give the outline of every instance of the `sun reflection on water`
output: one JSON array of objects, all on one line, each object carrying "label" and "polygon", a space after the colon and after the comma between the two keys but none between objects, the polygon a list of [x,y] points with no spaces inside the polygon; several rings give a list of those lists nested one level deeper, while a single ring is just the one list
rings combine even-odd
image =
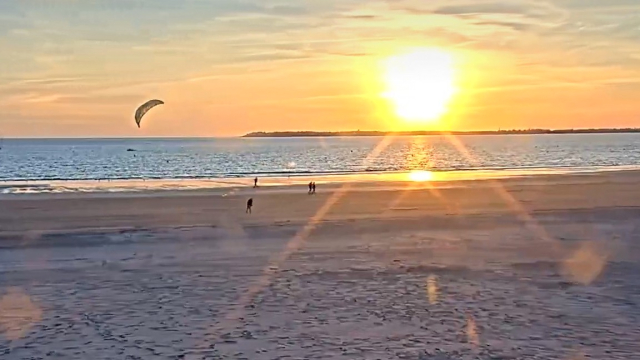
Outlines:
[{"label": "sun reflection on water", "polygon": [[408,175],[409,179],[414,182],[425,182],[433,180],[433,173],[429,171],[419,170],[415,170],[417,171],[411,171]]}]

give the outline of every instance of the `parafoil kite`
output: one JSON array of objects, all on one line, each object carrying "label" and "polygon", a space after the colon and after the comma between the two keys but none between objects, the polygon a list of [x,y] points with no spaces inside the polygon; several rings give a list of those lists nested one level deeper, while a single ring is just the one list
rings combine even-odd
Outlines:
[{"label": "parafoil kite", "polygon": [[135,120],[138,127],[139,128],[140,128],[140,124],[143,117],[150,109],[158,105],[164,104],[164,102],[160,100],[154,99],[155,100],[150,100],[145,103],[138,108],[135,113]]}]

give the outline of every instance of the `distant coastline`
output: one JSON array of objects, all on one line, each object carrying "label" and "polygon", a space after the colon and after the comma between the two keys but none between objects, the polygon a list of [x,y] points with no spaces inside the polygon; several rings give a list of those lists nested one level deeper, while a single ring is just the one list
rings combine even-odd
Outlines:
[{"label": "distant coastline", "polygon": [[260,132],[252,132],[241,136],[244,138],[280,138],[303,137],[377,137],[390,135],[397,136],[417,136],[440,135],[510,135],[563,134],[604,134],[627,133],[640,133],[640,128],[606,128],[602,129],[556,129],[558,130],[546,129],[498,130],[490,131],[454,131],[450,132],[438,131],[408,131],[394,132],[372,131],[345,131],[331,132],[309,131]]}]

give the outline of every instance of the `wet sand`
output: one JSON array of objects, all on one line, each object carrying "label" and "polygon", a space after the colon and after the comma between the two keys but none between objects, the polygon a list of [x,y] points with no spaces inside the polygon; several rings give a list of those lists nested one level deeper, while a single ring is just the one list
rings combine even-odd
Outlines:
[{"label": "wet sand", "polygon": [[[0,358],[125,359],[505,359],[532,358],[577,359],[581,356],[603,359],[634,359],[640,351],[640,277],[639,215],[640,209],[639,172],[621,172],[586,175],[546,176],[498,181],[439,182],[432,190],[429,183],[383,183],[319,185],[317,195],[307,195],[304,187],[244,188],[189,192],[157,192],[140,194],[4,196],[0,200]],[[243,213],[247,198],[254,197],[253,215]]]}]

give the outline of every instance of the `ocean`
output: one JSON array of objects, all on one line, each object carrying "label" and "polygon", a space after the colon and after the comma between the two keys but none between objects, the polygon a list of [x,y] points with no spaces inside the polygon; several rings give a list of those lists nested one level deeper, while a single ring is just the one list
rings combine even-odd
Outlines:
[{"label": "ocean", "polygon": [[444,137],[440,136],[397,137],[259,138],[120,139],[5,139],[0,150],[0,188],[5,192],[15,192],[15,183],[33,183],[41,185],[45,182],[225,179],[252,178],[256,176],[263,178],[333,175],[351,175],[422,170],[434,172],[471,171],[500,171],[561,170],[565,172],[606,169],[611,170],[632,168],[640,164],[640,134],[568,134],[564,135],[505,135]]}]

